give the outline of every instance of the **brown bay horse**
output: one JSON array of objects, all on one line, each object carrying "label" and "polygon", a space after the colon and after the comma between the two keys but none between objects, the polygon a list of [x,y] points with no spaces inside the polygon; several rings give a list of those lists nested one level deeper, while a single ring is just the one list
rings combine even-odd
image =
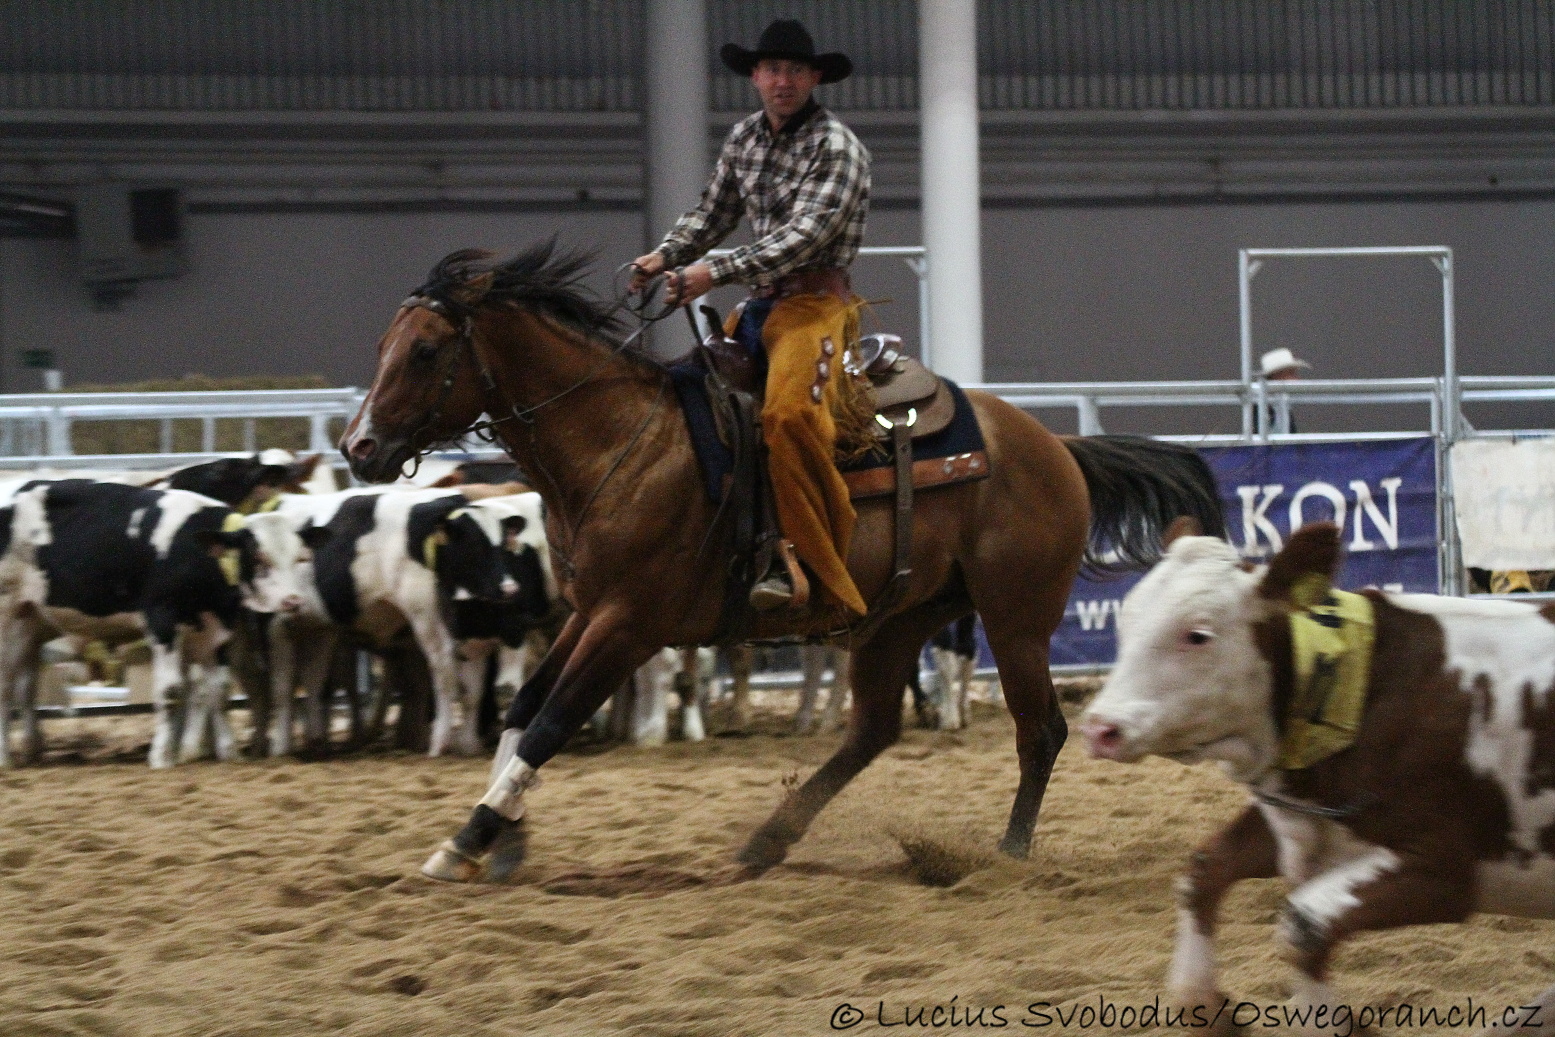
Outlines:
[{"label": "brown bay horse", "polygon": [[[523,857],[525,840],[522,794],[537,772],[650,655],[666,645],[705,644],[719,628],[725,590],[727,517],[707,499],[690,435],[663,365],[621,342],[613,309],[596,301],[578,283],[587,262],[543,244],[495,267],[478,251],[447,256],[399,310],[379,345],[377,377],[341,443],[354,474],[368,481],[391,481],[406,462],[493,415],[497,436],[543,496],[556,568],[575,613],[509,710],[490,789],[461,831],[438,850],[422,871],[443,880],[502,879]],[[1049,674],[1049,643],[1089,544],[1143,567],[1155,559],[1160,531],[1177,515],[1194,515],[1209,530],[1223,529],[1213,476],[1192,450],[1125,437],[1059,438],[1021,410],[987,394],[968,391],[985,439],[992,474],[980,481],[922,491],[914,506],[910,586],[865,642],[852,645],[853,710],[841,748],[758,828],[738,857],[753,873],[778,864],[827,802],[899,736],[903,693],[925,641],[944,625],[974,610],[981,614],[1017,734],[1020,780],[1000,849],[1025,857],[1053,763],[1068,733]],[[847,563],[866,601],[878,595],[893,571],[893,501],[888,497],[862,501]],[[834,628],[836,614],[797,610],[763,614],[753,630],[756,638],[819,636]]]}]

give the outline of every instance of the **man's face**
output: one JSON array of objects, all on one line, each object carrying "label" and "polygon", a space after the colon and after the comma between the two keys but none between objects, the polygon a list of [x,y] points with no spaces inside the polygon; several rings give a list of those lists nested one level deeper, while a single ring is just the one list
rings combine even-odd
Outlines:
[{"label": "man's face", "polygon": [[778,123],[786,120],[805,105],[821,77],[821,72],[804,62],[788,59],[765,58],[758,62],[752,73],[751,78],[769,118]]},{"label": "man's face", "polygon": [[1268,380],[1273,381],[1294,381],[1300,379],[1300,372],[1298,368],[1290,367],[1274,372],[1268,376]]}]

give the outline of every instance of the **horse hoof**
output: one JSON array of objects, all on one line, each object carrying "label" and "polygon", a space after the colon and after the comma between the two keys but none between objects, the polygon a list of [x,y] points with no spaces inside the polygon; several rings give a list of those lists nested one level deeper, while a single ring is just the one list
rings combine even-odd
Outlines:
[{"label": "horse hoof", "polygon": [[421,874],[429,878],[440,881],[463,883],[472,882],[479,877],[484,868],[480,861],[461,852],[456,848],[451,840],[446,840],[420,868]]},{"label": "horse hoof", "polygon": [[737,855],[737,861],[755,874],[759,874],[783,862],[786,857],[788,844],[781,840],[763,831],[757,831]]},{"label": "horse hoof", "polygon": [[527,854],[527,829],[522,819],[503,825],[491,849],[491,855],[487,870],[487,880],[496,883],[505,882],[524,861]]},{"label": "horse hoof", "polygon": [[1030,836],[1024,839],[1007,835],[1001,841],[998,848],[1001,853],[1018,860],[1024,860],[1029,858],[1031,842]]}]

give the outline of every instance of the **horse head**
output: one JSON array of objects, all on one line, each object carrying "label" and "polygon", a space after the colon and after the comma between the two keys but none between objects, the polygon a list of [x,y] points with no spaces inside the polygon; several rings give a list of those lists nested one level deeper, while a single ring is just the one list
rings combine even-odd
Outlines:
[{"label": "horse head", "polygon": [[489,255],[476,249],[452,253],[434,268],[427,282],[403,302],[378,346],[377,372],[361,407],[346,428],[339,446],[355,476],[369,482],[386,482],[397,478],[406,462],[437,444],[455,439],[479,419],[485,405],[473,340],[475,317],[494,276],[475,265]]}]

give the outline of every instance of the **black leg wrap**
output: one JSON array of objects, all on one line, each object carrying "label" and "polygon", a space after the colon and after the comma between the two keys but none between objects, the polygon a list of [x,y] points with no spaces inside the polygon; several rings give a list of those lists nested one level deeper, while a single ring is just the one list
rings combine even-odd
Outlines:
[{"label": "black leg wrap", "polygon": [[523,818],[514,823],[499,817],[502,826],[492,847],[487,870],[487,880],[494,882],[503,882],[521,865],[527,854],[527,827]]},{"label": "black leg wrap", "polygon": [[504,825],[512,824],[484,804],[479,804],[474,809],[468,822],[452,840],[459,852],[474,858],[478,858],[485,854],[501,833]]}]

